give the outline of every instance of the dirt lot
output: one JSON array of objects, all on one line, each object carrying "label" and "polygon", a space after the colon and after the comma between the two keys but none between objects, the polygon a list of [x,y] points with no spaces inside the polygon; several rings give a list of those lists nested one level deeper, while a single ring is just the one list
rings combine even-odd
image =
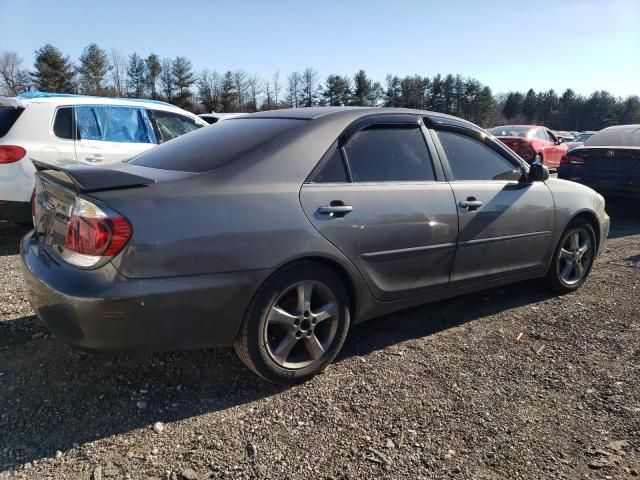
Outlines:
[{"label": "dirt lot", "polygon": [[230,349],[122,356],[93,355],[77,351],[52,338],[33,316],[21,283],[16,241],[25,232],[0,223],[0,468],[0,478],[142,479],[207,478],[471,478],[475,479],[592,478],[636,478],[640,470],[640,215],[610,206],[614,226],[607,252],[598,260],[589,282],[577,293],[561,297],[553,296],[534,281],[408,310],[355,328],[337,362],[315,380],[293,388],[275,387],[256,378],[243,367]]}]

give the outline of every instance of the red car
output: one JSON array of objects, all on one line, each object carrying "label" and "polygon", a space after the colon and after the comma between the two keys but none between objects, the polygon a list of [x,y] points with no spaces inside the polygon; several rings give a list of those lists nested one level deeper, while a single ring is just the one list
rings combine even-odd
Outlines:
[{"label": "red car", "polygon": [[497,126],[488,131],[500,140],[529,163],[533,163],[536,160],[550,168],[556,169],[560,164],[562,157],[568,152],[568,147],[563,144],[563,139],[554,135],[550,130],[545,127],[540,126],[520,125]]}]

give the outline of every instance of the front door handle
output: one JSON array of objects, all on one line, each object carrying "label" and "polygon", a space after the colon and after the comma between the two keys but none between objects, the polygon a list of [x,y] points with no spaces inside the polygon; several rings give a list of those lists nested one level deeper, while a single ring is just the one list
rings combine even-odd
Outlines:
[{"label": "front door handle", "polygon": [[102,154],[96,154],[88,156],[85,159],[86,161],[94,163],[103,161],[104,159]]},{"label": "front door handle", "polygon": [[466,209],[470,211],[475,210],[482,206],[484,202],[476,200],[472,197],[470,197],[470,198],[464,201],[459,202],[459,207],[462,208]]},{"label": "front door handle", "polygon": [[349,205],[337,205],[333,206],[322,206],[318,208],[318,213],[322,214],[326,214],[334,216],[336,214],[343,215],[352,211],[353,207]]}]

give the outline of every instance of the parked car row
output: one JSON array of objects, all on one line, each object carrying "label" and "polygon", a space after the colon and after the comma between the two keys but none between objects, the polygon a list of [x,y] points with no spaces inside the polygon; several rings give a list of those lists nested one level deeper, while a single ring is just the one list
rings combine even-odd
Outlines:
[{"label": "parked car row", "polygon": [[34,178],[35,170],[32,160],[58,165],[78,164],[93,165],[104,165],[115,164],[174,138],[207,125],[204,121],[195,115],[164,102],[148,100],[109,98],[36,92],[28,92],[16,97],[0,97],[0,219],[8,219],[23,223],[31,223],[31,210],[30,203],[34,190]]}]

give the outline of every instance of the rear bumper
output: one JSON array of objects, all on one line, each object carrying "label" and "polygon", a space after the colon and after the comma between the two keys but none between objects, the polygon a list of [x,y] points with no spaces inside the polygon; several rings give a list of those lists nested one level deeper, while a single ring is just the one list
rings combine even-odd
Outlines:
[{"label": "rear bumper", "polygon": [[567,165],[561,165],[558,170],[558,177],[562,179],[570,180],[587,186],[595,190],[599,193],[606,197],[640,197],[640,172],[592,172],[584,168]]},{"label": "rear bumper", "polygon": [[56,261],[45,252],[39,252],[34,232],[30,232],[21,242],[21,256],[26,287],[31,304],[38,316],[52,333],[68,343],[85,349],[107,351],[160,351],[232,345],[246,308],[258,287],[271,272],[266,270],[151,279],[129,279],[123,276],[110,264],[93,271],[81,270]]},{"label": "rear bumper", "polygon": [[31,202],[22,202],[4,201],[0,200],[0,220],[4,220],[21,224],[32,224],[32,217]]}]

